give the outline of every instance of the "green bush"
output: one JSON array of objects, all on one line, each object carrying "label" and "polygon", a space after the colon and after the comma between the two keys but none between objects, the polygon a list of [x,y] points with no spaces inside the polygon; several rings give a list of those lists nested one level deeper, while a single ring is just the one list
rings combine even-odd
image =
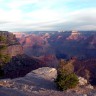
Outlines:
[{"label": "green bush", "polygon": [[67,72],[60,74],[58,74],[57,78],[55,82],[56,82],[58,88],[63,91],[64,90],[65,90],[76,87],[76,86],[78,83],[78,78],[74,73],[68,74],[65,73]]},{"label": "green bush", "polygon": [[76,74],[75,75],[74,70],[73,61],[62,61],[62,63],[61,61],[57,70],[57,77],[55,81],[57,85],[58,88],[63,91],[64,90],[65,90],[76,87],[78,83],[78,78]]}]

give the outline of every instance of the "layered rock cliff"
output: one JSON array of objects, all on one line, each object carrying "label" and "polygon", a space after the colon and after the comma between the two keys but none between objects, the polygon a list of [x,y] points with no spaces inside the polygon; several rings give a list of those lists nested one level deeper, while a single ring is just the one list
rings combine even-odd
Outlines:
[{"label": "layered rock cliff", "polygon": [[6,41],[2,43],[1,41],[0,43],[1,45],[4,44],[6,45],[6,49],[2,50],[3,54],[7,54],[11,56],[12,58],[14,56],[23,54],[23,48],[18,41],[15,36],[16,35],[12,35],[14,34],[8,32],[0,31],[0,36],[3,36],[6,40]]}]

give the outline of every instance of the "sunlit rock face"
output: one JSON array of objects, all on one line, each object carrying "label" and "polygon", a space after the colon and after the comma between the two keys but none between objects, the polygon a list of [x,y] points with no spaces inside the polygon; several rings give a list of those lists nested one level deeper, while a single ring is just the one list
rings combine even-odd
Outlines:
[{"label": "sunlit rock face", "polygon": [[23,48],[18,41],[16,37],[13,33],[7,32],[2,31],[1,33],[0,31],[0,36],[4,36],[6,38],[6,42],[5,43],[3,43],[7,45],[6,50],[5,48],[2,52],[5,54],[7,54],[11,56],[11,57],[14,56],[23,54]]},{"label": "sunlit rock face", "polygon": [[36,74],[38,76],[52,81],[52,80],[56,79],[57,75],[57,70],[54,68],[47,67],[44,67],[34,70],[26,75],[26,76],[30,76],[29,77],[33,75],[31,74]]},{"label": "sunlit rock face", "polygon": [[72,31],[71,35],[65,39],[70,40],[80,40],[85,38],[81,35],[81,33],[77,31],[76,31]]},{"label": "sunlit rock face", "polygon": [[4,49],[4,53],[8,54],[12,57],[18,55],[22,55],[23,53],[23,47],[20,45],[10,45],[12,46],[8,46],[8,47],[5,51]]}]

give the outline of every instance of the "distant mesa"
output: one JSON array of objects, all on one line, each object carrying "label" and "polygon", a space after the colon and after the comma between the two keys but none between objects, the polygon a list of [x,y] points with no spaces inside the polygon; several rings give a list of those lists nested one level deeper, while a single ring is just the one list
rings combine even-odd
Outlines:
[{"label": "distant mesa", "polygon": [[70,36],[65,39],[69,40],[79,40],[84,38],[79,31],[72,31]]}]

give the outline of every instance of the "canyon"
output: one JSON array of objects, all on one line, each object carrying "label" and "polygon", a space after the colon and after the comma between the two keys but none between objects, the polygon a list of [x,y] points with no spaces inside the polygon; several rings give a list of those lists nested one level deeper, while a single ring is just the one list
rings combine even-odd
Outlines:
[{"label": "canyon", "polygon": [[[73,67],[75,73],[79,76],[86,79],[88,83],[91,83],[92,85],[96,85],[95,80],[96,82],[96,73],[95,69],[96,63],[96,32],[81,32],[73,31],[59,32],[55,31],[51,32],[20,32],[14,33],[14,34],[9,32],[1,31],[0,36],[5,36],[6,38],[6,42],[7,48],[2,51],[3,54],[6,54],[10,56],[10,61],[5,64],[2,68],[4,71],[4,77],[1,78],[0,83],[0,96],[10,96],[15,93],[19,96],[47,96],[45,95],[52,96],[64,96],[62,95],[69,96],[82,96],[86,95],[91,96],[95,96],[96,92],[96,90],[90,85],[85,85],[81,87],[75,88],[77,89],[68,90],[68,92],[60,92],[60,91],[56,89],[56,86],[54,82],[55,79],[57,74],[57,67],[59,66],[60,60],[67,60],[70,64],[71,60],[75,62],[71,63]],[[3,42],[0,42],[1,46]]]},{"label": "canyon", "polygon": [[61,32],[55,31],[57,32],[25,32],[25,34],[21,32],[20,38],[18,37],[17,33],[19,32],[15,33],[18,39],[18,40],[23,47],[24,49],[24,53],[28,55],[30,57],[32,57],[42,61],[46,63],[47,66],[51,66],[56,68],[58,66],[60,59],[70,60],[70,59],[74,58],[76,59],[73,65],[74,65],[74,70],[76,74],[85,78],[88,79],[87,77],[89,76],[90,80],[89,80],[92,84],[94,83],[95,85],[95,80],[96,80],[94,76],[96,75],[95,68],[94,70],[96,63],[96,32],[92,31],[69,31]]},{"label": "canyon", "polygon": [[68,59],[72,57],[77,57],[79,59],[96,58],[96,32],[92,31],[69,31],[61,32],[55,31],[57,32],[50,32],[52,31],[45,33],[47,32],[41,32],[37,31],[39,32],[34,33],[36,32],[25,32],[25,35],[24,33],[20,35],[21,37],[19,38],[17,34],[21,34],[19,32],[15,33],[20,43],[23,47],[24,49],[24,53],[28,55],[29,56],[38,57],[42,56],[51,55],[57,58]]}]

